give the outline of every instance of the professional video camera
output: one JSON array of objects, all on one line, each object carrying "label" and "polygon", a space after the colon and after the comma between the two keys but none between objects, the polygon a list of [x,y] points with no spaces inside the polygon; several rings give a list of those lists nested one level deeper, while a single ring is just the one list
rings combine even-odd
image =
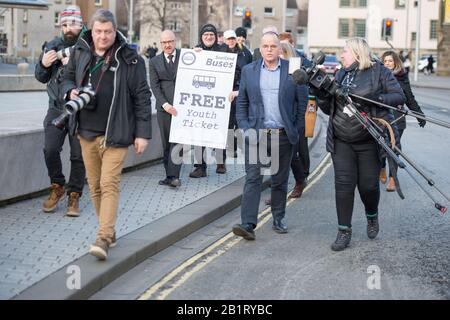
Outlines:
[{"label": "professional video camera", "polygon": [[323,52],[319,52],[313,58],[309,67],[299,69],[293,72],[293,78],[295,83],[301,85],[309,84],[311,86],[317,89],[322,90],[330,94],[335,94],[339,87],[334,80],[329,77],[327,73],[318,67],[325,61],[325,55]]},{"label": "professional video camera", "polygon": [[93,101],[95,97],[95,93],[94,89],[90,86],[86,86],[79,89],[79,95],[74,99],[67,102],[64,106],[64,112],[58,117],[52,121],[52,124],[58,128],[62,129],[65,125],[69,116],[74,114],[84,108]]}]

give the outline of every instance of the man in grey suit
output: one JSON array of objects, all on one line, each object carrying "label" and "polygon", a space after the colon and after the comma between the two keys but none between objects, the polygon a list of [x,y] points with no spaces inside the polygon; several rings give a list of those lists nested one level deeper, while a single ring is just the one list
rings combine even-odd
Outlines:
[{"label": "man in grey suit", "polygon": [[[293,150],[305,125],[304,117],[308,98],[308,90],[306,86],[298,86],[293,81],[292,76],[288,74],[289,62],[279,58],[280,50],[280,43],[277,32],[270,31],[263,34],[260,46],[262,58],[247,65],[242,70],[239,94],[237,100],[236,118],[239,126],[244,132],[245,140],[245,161],[246,179],[242,198],[241,215],[242,224],[233,225],[233,233],[247,240],[254,240],[261,192],[261,186],[263,178],[261,171],[261,160],[251,161],[249,147],[255,144],[258,148],[265,147],[259,139],[252,139],[252,128],[260,137],[266,134],[271,138],[278,138],[278,145],[268,143],[267,150],[272,156],[271,163],[278,162],[278,170],[272,174],[271,183],[271,201],[273,220],[273,230],[278,233],[287,233],[287,228],[283,220],[285,213],[288,180]],[[277,153],[274,148],[279,148]]]},{"label": "man in grey suit", "polygon": [[173,102],[177,69],[180,54],[180,50],[175,48],[175,35],[171,30],[166,30],[161,33],[160,40],[163,51],[162,53],[152,58],[149,63],[150,83],[152,91],[156,99],[157,118],[160,130],[163,147],[164,165],[166,173],[166,178],[159,181],[159,185],[167,185],[175,188],[181,185],[179,177],[181,168],[181,164],[175,164],[171,156],[172,151],[176,144],[169,143],[169,139],[171,122],[171,117],[177,115],[177,110],[173,107]]}]

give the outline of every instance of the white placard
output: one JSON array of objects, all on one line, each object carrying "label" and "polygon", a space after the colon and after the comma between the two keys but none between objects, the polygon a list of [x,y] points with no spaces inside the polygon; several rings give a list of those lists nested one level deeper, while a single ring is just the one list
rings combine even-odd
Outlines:
[{"label": "white placard", "polygon": [[180,55],[173,104],[177,111],[177,116],[172,117],[169,142],[176,143],[225,149],[227,140],[228,126],[231,104],[227,96],[232,92],[237,55],[223,52],[205,51],[196,52],[191,49],[182,49]]}]

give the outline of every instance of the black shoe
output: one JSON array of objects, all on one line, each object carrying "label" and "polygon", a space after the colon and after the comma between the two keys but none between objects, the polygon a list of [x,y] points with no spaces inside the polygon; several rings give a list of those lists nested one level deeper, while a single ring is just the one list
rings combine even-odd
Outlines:
[{"label": "black shoe", "polygon": [[233,226],[232,230],[235,235],[240,236],[247,240],[255,240],[255,236],[254,227],[252,224],[237,224]]},{"label": "black shoe", "polygon": [[350,227],[349,229],[345,230],[339,230],[335,242],[331,245],[331,249],[334,251],[341,251],[345,249],[349,244],[351,240],[352,231]]},{"label": "black shoe", "polygon": [[175,188],[181,186],[181,181],[177,178],[173,178],[172,180],[171,178],[170,185],[170,186]]},{"label": "black shoe", "polygon": [[163,180],[161,180],[158,182],[160,186],[161,185],[170,185],[171,181],[171,179],[167,178]]},{"label": "black shoe", "polygon": [[200,167],[197,167],[194,171],[190,173],[189,177],[193,178],[197,178],[206,177],[206,170]]},{"label": "black shoe", "polygon": [[374,217],[376,218],[369,218],[367,224],[367,235],[369,239],[375,239],[379,231],[379,228],[378,217]]},{"label": "black shoe", "polygon": [[288,228],[287,227],[282,220],[283,219],[278,219],[280,220],[274,220],[273,223],[272,229],[276,232],[280,234],[284,234],[288,232]]}]

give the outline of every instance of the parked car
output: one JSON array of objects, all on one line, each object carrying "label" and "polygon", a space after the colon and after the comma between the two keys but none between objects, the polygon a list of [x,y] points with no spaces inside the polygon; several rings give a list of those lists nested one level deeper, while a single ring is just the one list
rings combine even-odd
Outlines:
[{"label": "parked car", "polygon": [[341,68],[341,65],[336,55],[326,55],[324,63],[322,65],[326,73],[333,75],[335,75],[337,71]]},{"label": "parked car", "polygon": [[[420,72],[424,72],[428,64],[428,59],[429,55],[425,55],[420,58],[418,65],[418,71]],[[437,60],[436,56],[433,55],[433,56],[434,61],[433,66],[435,72],[437,68]]]}]

